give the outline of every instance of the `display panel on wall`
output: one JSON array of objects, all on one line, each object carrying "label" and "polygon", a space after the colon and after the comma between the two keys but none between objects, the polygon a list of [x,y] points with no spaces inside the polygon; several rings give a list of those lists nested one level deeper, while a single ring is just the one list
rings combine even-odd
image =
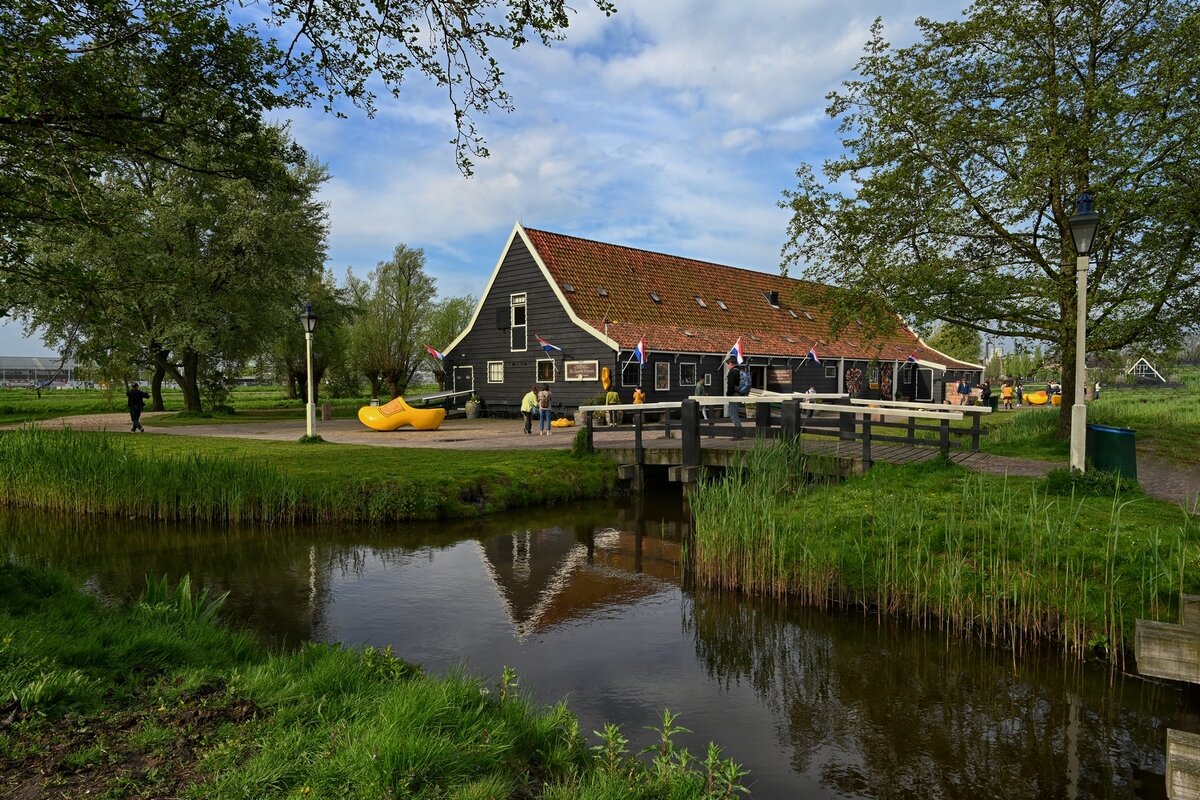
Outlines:
[{"label": "display panel on wall", "polygon": [[593,360],[591,361],[567,361],[564,365],[564,375],[566,381],[599,381],[599,368],[598,361]]}]

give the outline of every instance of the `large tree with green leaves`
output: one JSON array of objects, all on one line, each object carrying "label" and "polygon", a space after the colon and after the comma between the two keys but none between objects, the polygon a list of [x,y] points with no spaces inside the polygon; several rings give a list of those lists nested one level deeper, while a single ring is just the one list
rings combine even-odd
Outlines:
[{"label": "large tree with green leaves", "polygon": [[[1186,0],[977,0],[957,22],[917,21],[922,41],[901,49],[886,43],[878,20],[857,69],[858,77],[830,96],[829,114],[841,121],[844,155],[825,162],[822,178],[810,164],[798,169],[798,185],[783,201],[793,214],[783,263],[854,292],[882,294],[890,305],[917,322],[934,319],[1045,344],[1063,364],[1073,364],[1076,308],[1075,255],[1067,224],[1079,194],[1091,192],[1104,219],[1094,249],[1088,289],[1088,350],[1101,351],[1176,338],[1200,320],[1200,252],[1195,245],[1200,225],[1200,104],[1200,13]],[[1074,374],[1064,370],[1064,390],[1072,397]],[[1059,431],[1069,430],[1069,404],[1064,404]]]}]

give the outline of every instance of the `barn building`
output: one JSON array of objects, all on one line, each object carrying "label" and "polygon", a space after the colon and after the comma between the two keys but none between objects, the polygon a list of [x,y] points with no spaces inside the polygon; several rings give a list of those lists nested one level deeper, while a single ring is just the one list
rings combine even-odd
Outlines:
[{"label": "barn building", "polygon": [[[982,378],[982,365],[957,361],[933,349],[902,324],[884,337],[856,337],[863,320],[852,321],[835,338],[830,332],[830,313],[821,307],[822,284],[516,226],[511,233],[467,328],[445,349],[446,390],[472,391],[491,407],[516,404],[533,383],[550,385],[556,403],[568,408],[584,404],[602,391],[602,371],[608,369],[623,402],[630,402],[634,387],[641,386],[649,402],[680,400],[694,393],[697,380],[703,381],[706,394],[724,394],[726,356],[739,340],[755,387],[772,391],[848,392],[857,397],[942,402],[946,381],[955,382],[964,374],[973,384]],[[635,357],[639,342],[646,346],[645,364]]]}]

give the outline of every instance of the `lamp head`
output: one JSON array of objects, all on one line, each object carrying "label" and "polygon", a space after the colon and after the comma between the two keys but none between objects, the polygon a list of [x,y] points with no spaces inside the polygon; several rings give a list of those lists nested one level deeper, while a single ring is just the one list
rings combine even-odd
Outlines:
[{"label": "lamp head", "polygon": [[300,317],[302,324],[306,333],[311,334],[315,331],[318,316],[313,312],[311,303],[308,303]]},{"label": "lamp head", "polygon": [[1090,254],[1101,216],[1093,210],[1093,197],[1085,191],[1077,200],[1076,211],[1068,220],[1070,231],[1076,251],[1079,256],[1085,256]]}]

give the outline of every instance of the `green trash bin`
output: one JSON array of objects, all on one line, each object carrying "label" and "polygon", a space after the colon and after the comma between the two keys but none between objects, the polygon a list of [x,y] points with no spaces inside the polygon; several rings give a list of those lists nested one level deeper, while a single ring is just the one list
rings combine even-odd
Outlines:
[{"label": "green trash bin", "polygon": [[995,412],[999,410],[1000,398],[998,394],[992,394],[988,399],[988,406],[990,407],[991,411]]},{"label": "green trash bin", "polygon": [[1086,434],[1086,447],[1088,459],[1094,468],[1117,473],[1132,480],[1137,478],[1136,464],[1135,433],[1133,429],[1088,424]]}]

